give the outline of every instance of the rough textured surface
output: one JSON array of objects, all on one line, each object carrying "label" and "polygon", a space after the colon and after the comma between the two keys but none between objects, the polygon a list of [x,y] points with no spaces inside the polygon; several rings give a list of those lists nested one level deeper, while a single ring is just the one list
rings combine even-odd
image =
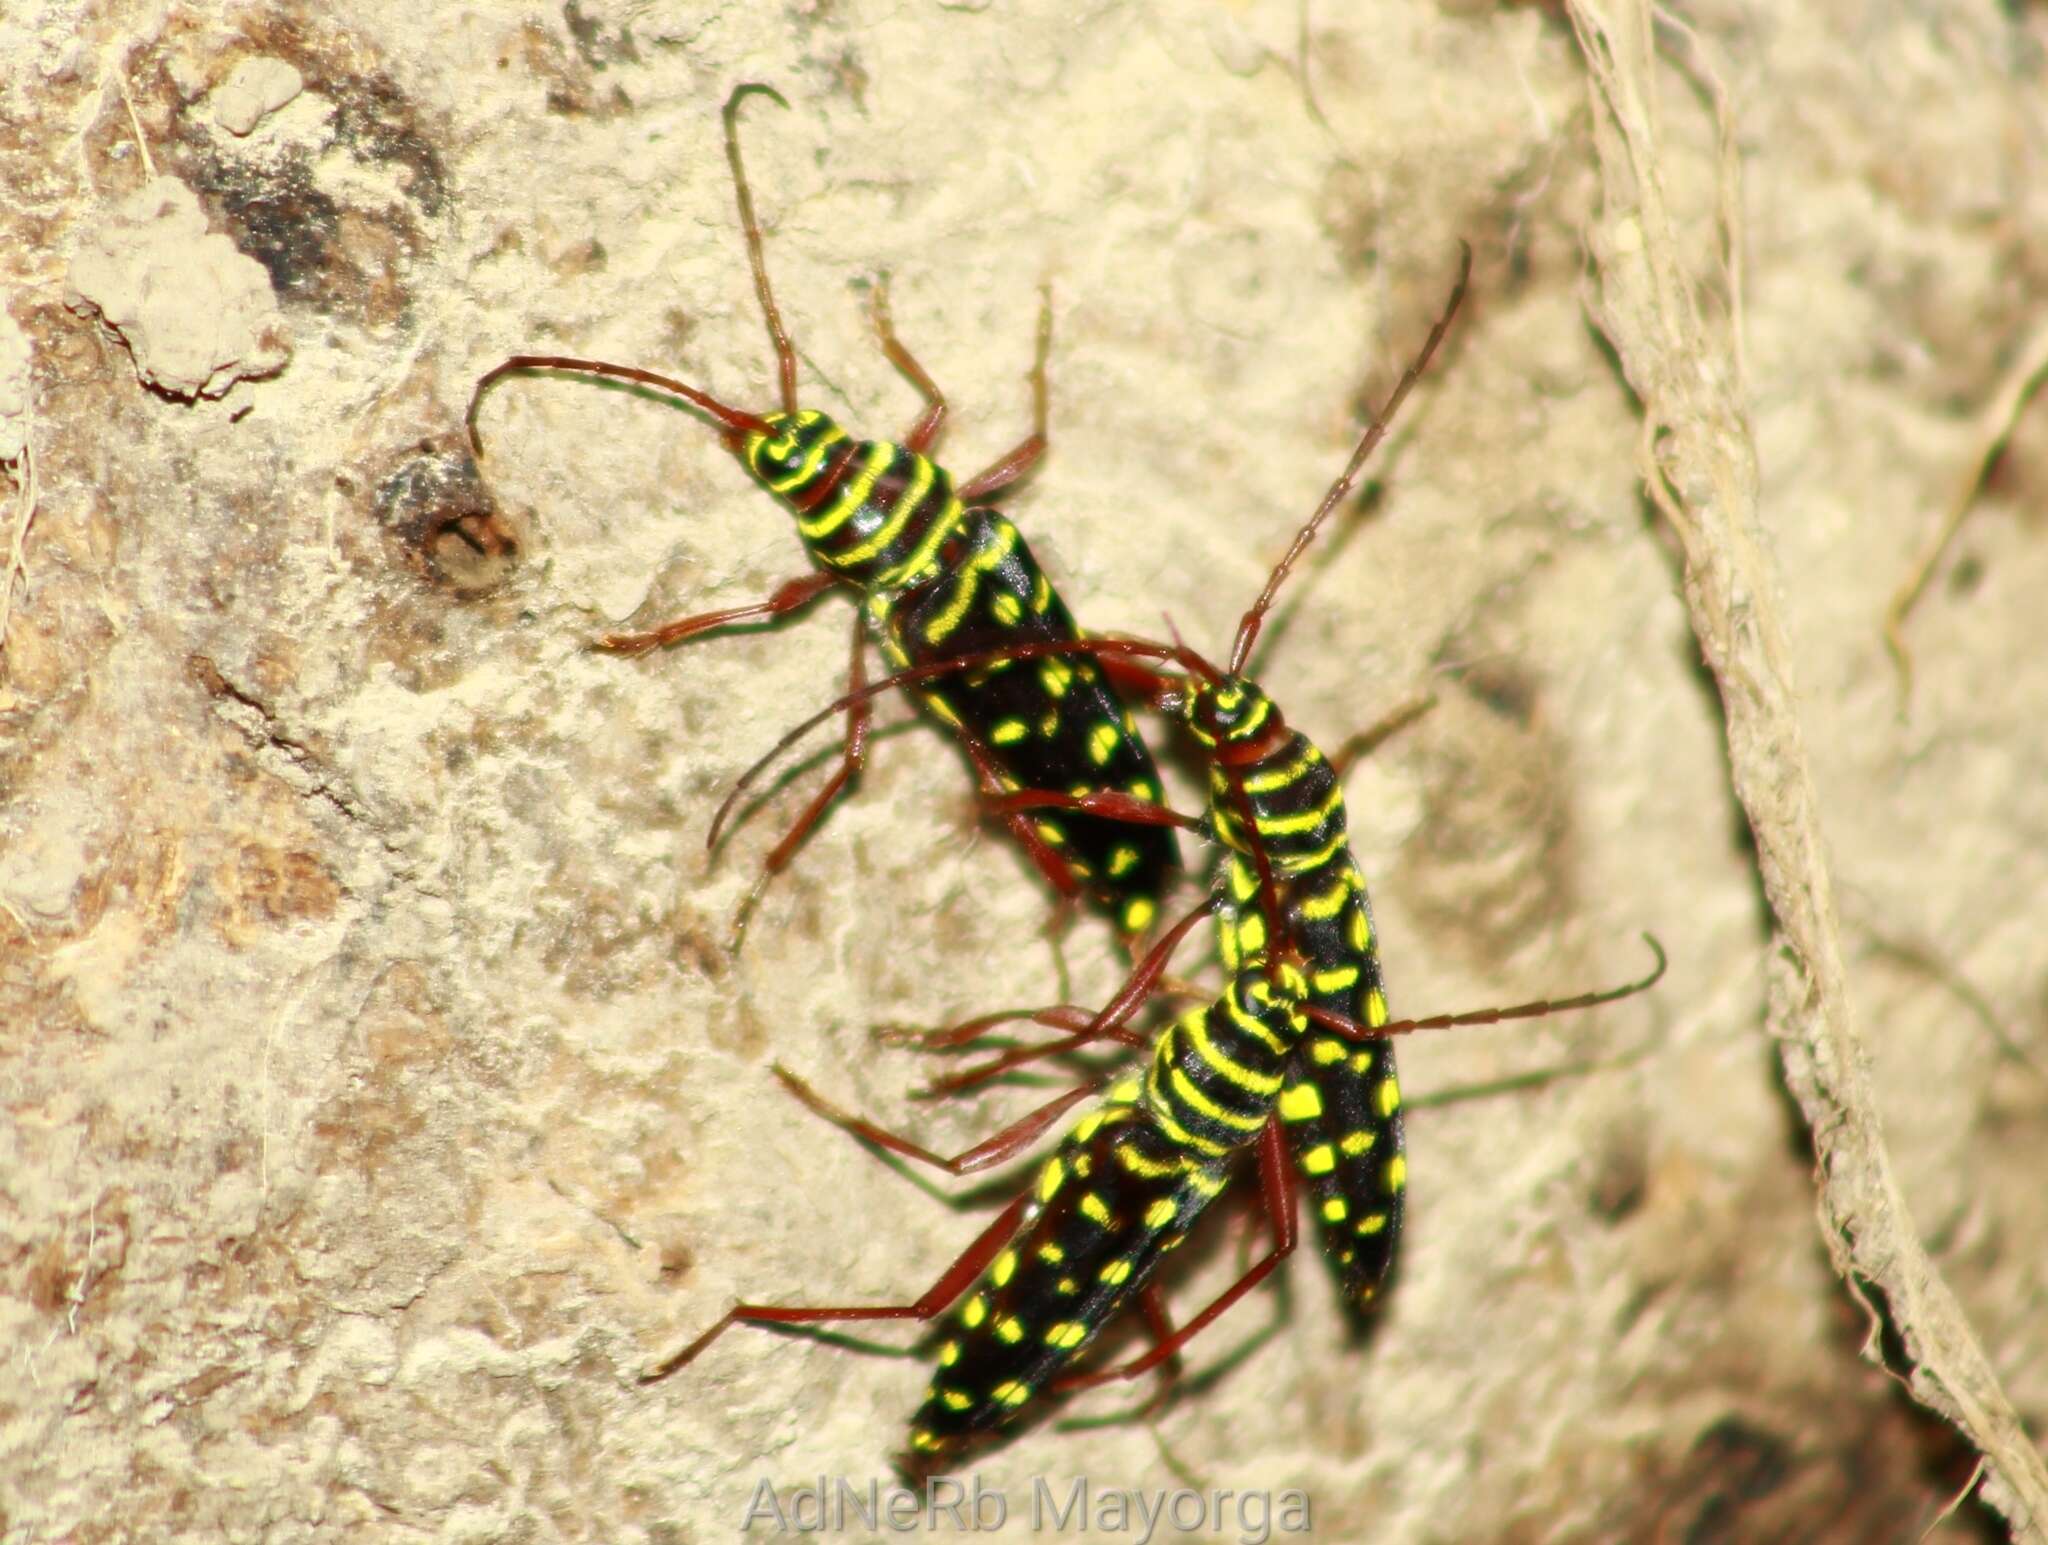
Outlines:
[{"label": "rough textured surface", "polygon": [[[771,79],[795,109],[749,111],[749,159],[811,398],[871,433],[903,428],[916,404],[866,332],[861,282],[890,270],[898,326],[955,402],[948,462],[971,472],[1021,434],[1037,284],[1055,282],[1054,457],[1009,506],[1086,620],[1217,646],[1441,301],[1462,235],[1478,253],[1474,303],[1378,468],[1383,486],[1304,572],[1263,652],[1262,679],[1326,745],[1427,689],[1439,705],[1351,774],[1399,1011],[1476,1007],[1625,977],[1652,927],[1674,955],[1658,993],[1614,1011],[1408,1046],[1413,1232],[1404,1278],[1372,1340],[1349,1348],[1310,1258],[1195,1347],[1207,1386],[1150,1424],[1028,1432],[974,1470],[1023,1517],[1032,1484],[1308,1490],[1318,1539],[1918,1538],[1970,1477],[1977,1451],[1862,1358],[1869,1323],[1830,1263],[1846,1210],[1920,1246],[2025,1427],[2048,1420],[2048,1192],[2048,813],[2039,410],[2023,417],[1905,631],[1916,673],[1904,699],[1880,637],[1885,604],[1984,448],[1982,413],[2038,323],[2048,226],[2040,7],[1699,6],[1640,53],[1671,240],[1752,437],[1765,594],[1730,601],[1780,631],[1805,774],[1748,732],[1680,590],[1695,561],[1642,491],[1648,386],[1622,315],[1613,133],[1574,29],[1548,6],[1274,4],[894,7],[353,7],[346,25],[285,7],[21,5],[0,16],[0,283],[29,355],[23,404],[0,379],[10,584],[0,708],[0,1539],[723,1539],[760,1484],[881,1476],[924,1380],[910,1363],[745,1332],[662,1385],[634,1381],[740,1294],[876,1302],[919,1292],[977,1227],[781,1099],[769,1060],[943,1147],[964,1147],[1022,1096],[934,1109],[906,1099],[920,1070],[867,1032],[1054,994],[1043,894],[1001,840],[978,834],[958,757],[923,728],[882,738],[871,775],[767,896],[739,960],[721,949],[731,910],[803,785],[777,797],[709,869],[700,842],[721,789],[842,675],[847,612],[627,663],[585,649],[606,626],[757,599],[802,567],[794,535],[693,418],[579,383],[508,382],[487,401],[481,471],[459,432],[471,382],[514,348],[561,349],[669,369],[747,404],[772,392],[715,123],[731,83]],[[191,401],[144,385],[134,344],[65,308],[70,266],[154,175],[191,190],[211,232],[262,267],[293,348],[283,373]],[[1818,1229],[1812,1080],[1771,1039],[1805,1032],[1776,951],[1787,893],[1750,821],[1803,775],[1809,860],[1828,881],[1882,1183],[1850,1172]],[[1871,1350],[1917,1379],[1929,1345],[1880,1261],[1848,1254],[1900,1319]],[[1233,1209],[1173,1294],[1185,1313],[1231,1274],[1243,1217]],[[1103,997],[1118,973],[1100,928],[1082,924],[1066,944],[1077,995]],[[1972,1502],[1935,1539],[2004,1527]],[[1726,142],[1741,176],[1729,267]]]}]

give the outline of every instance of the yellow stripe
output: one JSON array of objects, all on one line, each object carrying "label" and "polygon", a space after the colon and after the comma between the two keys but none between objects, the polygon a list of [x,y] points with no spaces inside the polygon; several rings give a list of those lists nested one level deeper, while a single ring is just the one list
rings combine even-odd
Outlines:
[{"label": "yellow stripe", "polygon": [[1283,767],[1268,772],[1252,774],[1243,780],[1243,789],[1249,795],[1259,795],[1277,791],[1290,786],[1311,769],[1324,761],[1322,755],[1314,743],[1303,740],[1303,754]]},{"label": "yellow stripe", "polygon": [[[806,542],[816,542],[833,534],[859,505],[895,449],[883,442],[872,447],[865,473],[856,475],[855,482],[860,494],[849,502],[846,496],[849,487],[842,486],[839,495],[827,509],[813,514],[798,516],[799,530]],[[845,437],[841,435],[827,437],[806,461],[797,478],[791,480],[792,487],[815,476],[817,465],[823,458],[824,448]]]},{"label": "yellow stripe", "polygon": [[[1240,1087],[1256,1095],[1269,1095],[1281,1086],[1283,1079],[1279,1074],[1260,1074],[1236,1061],[1217,1048],[1208,1033],[1206,1013],[1196,1013],[1185,1021],[1189,1036],[1196,1051],[1209,1066]],[[1231,1004],[1230,1011],[1234,1021],[1277,1053],[1284,1054],[1288,1048],[1276,1039],[1262,1022],[1243,1016]]]},{"label": "yellow stripe", "polygon": [[1270,837],[1294,835],[1315,830],[1343,808],[1343,797],[1341,787],[1333,787],[1328,797],[1319,805],[1307,811],[1285,816],[1266,817],[1255,813],[1255,826],[1261,835]]},{"label": "yellow stripe", "polygon": [[1183,1103],[1209,1119],[1238,1131],[1255,1132],[1265,1123],[1265,1115],[1262,1111],[1248,1116],[1226,1110],[1218,1105],[1197,1087],[1179,1067],[1174,1067],[1170,1075],[1175,1094]]},{"label": "yellow stripe", "polygon": [[1153,1122],[1171,1142],[1196,1154],[1210,1158],[1220,1158],[1231,1152],[1231,1147],[1203,1138],[1199,1138],[1185,1128],[1164,1108],[1153,1113]]},{"label": "yellow stripe", "polygon": [[[782,496],[803,486],[815,477],[820,466],[830,448],[848,438],[844,431],[836,426],[816,441],[811,451],[797,470],[781,480],[763,480],[772,493]],[[795,427],[809,427],[808,422],[800,426],[793,426],[790,432],[776,438],[786,440],[792,450],[796,441]],[[761,450],[774,443],[765,439],[760,442]],[[799,520],[800,531],[804,523]]]},{"label": "yellow stripe", "polygon": [[1341,825],[1330,841],[1321,849],[1306,855],[1284,855],[1278,867],[1289,876],[1310,874],[1320,868],[1346,846],[1347,834]]},{"label": "yellow stripe", "polygon": [[1262,694],[1254,702],[1251,712],[1244,721],[1232,727],[1229,737],[1237,742],[1253,738],[1270,716],[1272,709],[1271,701]]},{"label": "yellow stripe", "polygon": [[1139,1178],[1154,1179],[1172,1174],[1181,1167],[1176,1161],[1156,1161],[1143,1154],[1134,1144],[1127,1142],[1118,1145],[1114,1151],[1126,1170]]},{"label": "yellow stripe", "polygon": [[[845,567],[864,562],[887,549],[899,537],[932,481],[933,466],[926,458],[912,456],[912,481],[895,499],[881,528],[861,544],[833,558],[834,565]],[[845,492],[857,502],[865,500],[882,472],[892,464],[897,448],[884,442],[877,448],[888,453],[885,457],[871,458],[871,468],[865,470]]]},{"label": "yellow stripe", "polygon": [[[1326,921],[1337,916],[1341,912],[1353,893],[1349,876],[1340,878],[1329,890],[1297,903],[1297,912],[1304,920],[1316,922]],[[1363,945],[1353,944],[1354,949],[1362,949]]]}]

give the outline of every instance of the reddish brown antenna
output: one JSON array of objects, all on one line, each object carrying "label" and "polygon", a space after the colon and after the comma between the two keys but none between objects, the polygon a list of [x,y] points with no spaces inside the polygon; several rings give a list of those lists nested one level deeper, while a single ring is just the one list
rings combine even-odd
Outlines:
[{"label": "reddish brown antenna", "polygon": [[1270,575],[1263,590],[1241,620],[1229,661],[1228,675],[1241,673],[1257,640],[1265,618],[1281,586],[1300,554],[1307,548],[1325,519],[1348,495],[1369,456],[1383,438],[1392,418],[1427,366],[1443,340],[1466,292],[1473,260],[1469,245],[1460,241],[1461,261],[1458,278],[1445,308],[1414,361],[1405,370],[1387,400],[1360,439],[1344,469]]},{"label": "reddish brown antenna", "polygon": [[783,412],[794,415],[797,411],[797,356],[774,298],[765,261],[764,245],[740,151],[737,130],[738,105],[750,94],[765,95],[787,111],[790,105],[776,89],[762,82],[746,82],[733,89],[722,110],[727,156],[733,176],[739,212],[757,295],[776,355]]}]

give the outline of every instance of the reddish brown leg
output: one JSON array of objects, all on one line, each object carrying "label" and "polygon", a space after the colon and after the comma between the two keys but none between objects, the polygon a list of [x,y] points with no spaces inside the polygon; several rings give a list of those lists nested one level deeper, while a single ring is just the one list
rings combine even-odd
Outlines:
[{"label": "reddish brown leg", "polygon": [[1293,1171],[1286,1154],[1278,1118],[1270,1119],[1257,1138],[1262,1202],[1273,1229],[1273,1248],[1195,1317],[1144,1354],[1126,1363],[1063,1378],[1051,1386],[1055,1391],[1064,1392],[1114,1380],[1135,1378],[1177,1356],[1178,1352],[1274,1270],[1295,1249],[1297,1241],[1296,1210]]},{"label": "reddish brown leg", "polygon": [[925,1093],[935,1096],[967,1088],[1025,1064],[1067,1052],[1101,1039],[1114,1039],[1142,1047],[1149,1039],[1124,1029],[1139,1007],[1158,990],[1158,981],[1188,932],[1217,908],[1218,898],[1212,896],[1174,925],[1142,959],[1115,996],[1085,1027],[1056,1040],[1032,1047],[1020,1047],[958,1073],[934,1081]]},{"label": "reddish brown leg", "polygon": [[[1079,897],[1081,886],[1067,861],[1040,836],[1033,821],[1020,812],[1005,815],[1005,826],[1048,882],[1063,899]],[[1003,798],[1001,778],[993,759],[977,739],[963,731],[959,736],[982,780],[985,798],[992,800]]]},{"label": "reddish brown leg", "polygon": [[1050,346],[1052,318],[1049,284],[1043,287],[1034,362],[1030,375],[1034,402],[1034,432],[987,468],[955,489],[962,502],[972,504],[985,500],[1026,476],[1049,446],[1047,364]]},{"label": "reddish brown leg", "polygon": [[644,632],[622,632],[605,635],[597,641],[598,647],[617,653],[636,656],[737,622],[781,617],[802,608],[837,581],[833,576],[819,571],[784,583],[767,601],[678,619]]},{"label": "reddish brown leg", "polygon": [[888,297],[889,276],[884,272],[878,277],[872,294],[871,316],[884,353],[895,367],[915,385],[927,402],[924,411],[902,438],[904,447],[922,456],[936,442],[948,416],[948,406],[941,390],[895,333]]},{"label": "reddish brown leg", "polygon": [[945,1028],[929,1029],[905,1025],[884,1025],[875,1027],[874,1034],[884,1044],[907,1047],[928,1053],[957,1050],[970,1046],[999,1025],[1029,1022],[1074,1033],[1094,1023],[1097,1011],[1080,1005],[1059,1005],[1049,1008],[1021,1008],[992,1012]]},{"label": "reddish brown leg", "polygon": [[1374,724],[1348,737],[1328,759],[1340,782],[1356,761],[1370,754],[1394,735],[1418,720],[1437,705],[1435,693],[1423,693],[1398,705]]},{"label": "reddish brown leg", "polygon": [[[1138,1294],[1138,1308],[1146,1324],[1148,1334],[1155,1347],[1173,1343],[1176,1334],[1160,1284],[1155,1279],[1147,1282]],[[1183,1370],[1183,1361],[1177,1350],[1159,1366],[1160,1384],[1155,1394],[1138,1413],[1141,1417],[1151,1414],[1168,1399]]]},{"label": "reddish brown leg", "polygon": [[1105,652],[1094,656],[1095,662],[1103,674],[1120,692],[1149,704],[1157,705],[1162,697],[1186,690],[1183,682],[1124,657]]},{"label": "reddish brown leg", "polygon": [[1026,789],[993,796],[987,800],[987,807],[994,813],[1008,816],[1034,809],[1066,809],[1132,824],[1175,827],[1195,831],[1204,830],[1204,819],[1175,811],[1156,802],[1111,790],[1097,790],[1082,794]]},{"label": "reddish brown leg", "polygon": [[1001,1165],[1039,1140],[1069,1109],[1096,1091],[1094,1083],[1085,1083],[1065,1091],[991,1137],[953,1157],[947,1158],[834,1105],[779,1063],[772,1069],[785,1087],[811,1111],[853,1135],[891,1152],[959,1177]]},{"label": "reddish brown leg", "polygon": [[929,1322],[945,1311],[982,1273],[1014,1233],[1033,1193],[1027,1191],[1014,1200],[944,1272],[932,1288],[910,1305],[798,1308],[746,1303],[738,1304],[713,1326],[680,1351],[641,1375],[641,1382],[655,1382],[691,1362],[734,1324],[795,1325],[907,1319]]},{"label": "reddish brown leg", "polygon": [[[756,905],[772,877],[782,871],[837,797],[863,767],[872,713],[872,699],[859,695],[865,684],[863,621],[856,612],[849,667],[849,694],[858,697],[847,709],[847,728],[839,765],[767,857],[735,917],[732,946],[735,953]],[[715,815],[706,846],[714,846],[732,803],[730,795]]]}]

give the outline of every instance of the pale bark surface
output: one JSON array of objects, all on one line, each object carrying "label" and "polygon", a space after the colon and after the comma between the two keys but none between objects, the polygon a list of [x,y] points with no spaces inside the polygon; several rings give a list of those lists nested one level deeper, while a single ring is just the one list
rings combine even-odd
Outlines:
[{"label": "pale bark surface", "polygon": [[[772,81],[793,105],[749,104],[748,157],[809,399],[874,436],[904,429],[917,401],[873,345],[862,284],[888,270],[898,328],[952,397],[947,463],[970,474],[1023,434],[1037,287],[1054,283],[1053,456],[1007,505],[1086,622],[1224,647],[1239,612],[1437,310],[1467,239],[1475,289],[1454,339],[1377,466],[1383,493],[1304,565],[1259,663],[1289,717],[1328,747],[1425,690],[1439,701],[1349,777],[1398,1012],[1419,1014],[1591,988],[1637,972],[1649,928],[1673,957],[1657,992],[1611,1011],[1407,1045],[1412,1221],[1403,1277],[1373,1338],[1350,1346],[1311,1253],[1194,1347],[1193,1371],[1228,1370],[1150,1423],[1027,1433],[974,1468],[1026,1538],[1032,1486],[1309,1492],[1318,1540],[1975,1537],[2025,1518],[2048,1401],[2048,808],[2041,410],[2027,409],[1906,625],[1910,694],[1884,651],[1884,608],[1998,432],[2048,299],[2048,24],[2039,7],[1704,6],[1646,38],[1639,9],[1408,2],[1299,5],[395,6],[313,10],[116,3],[0,12],[0,1071],[0,1540],[727,1539],[760,1486],[883,1476],[925,1380],[918,1365],[742,1329],[663,1384],[636,1379],[743,1295],[817,1303],[908,1300],[986,1216],[917,1190],[778,1092],[770,1061],[945,1150],[982,1138],[1029,1095],[921,1105],[917,1061],[868,1031],[1057,996],[1044,887],[975,813],[960,758],[927,727],[881,737],[869,776],[767,894],[737,961],[722,948],[731,913],[815,767],[705,863],[703,833],[730,780],[843,680],[849,611],[833,597],[790,626],[622,662],[585,647],[606,628],[760,599],[804,566],[791,526],[691,416],[579,382],[511,381],[487,398],[480,470],[460,433],[471,383],[510,351],[574,352],[671,371],[749,407],[773,397],[717,127],[734,82]],[[1173,1284],[1183,1316],[1231,1276],[1247,1215],[1233,1206]],[[1074,994],[1099,1002],[1119,976],[1101,927],[1066,936]],[[1554,1068],[1576,1076],[1432,1107],[1431,1099]],[[1986,1452],[1988,1502],[1934,1522]],[[1837,1267],[1894,1320],[1882,1347]]]}]

